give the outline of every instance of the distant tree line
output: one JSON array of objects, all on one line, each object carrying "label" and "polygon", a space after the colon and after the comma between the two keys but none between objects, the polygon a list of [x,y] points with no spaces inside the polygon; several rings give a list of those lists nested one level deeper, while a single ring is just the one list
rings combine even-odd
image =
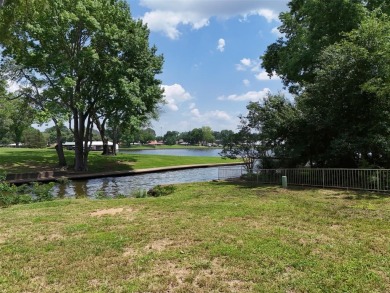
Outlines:
[{"label": "distant tree line", "polygon": [[134,130],[129,129],[123,132],[120,136],[121,146],[129,147],[135,143],[145,144],[152,141],[156,140],[166,145],[174,145],[179,143],[193,145],[202,145],[206,146],[210,144],[216,145],[225,144],[231,137],[235,133],[231,130],[214,131],[208,126],[204,126],[200,128],[195,128],[189,131],[185,132],[171,131],[167,131],[163,136],[157,136],[155,131],[150,128],[145,128]]}]

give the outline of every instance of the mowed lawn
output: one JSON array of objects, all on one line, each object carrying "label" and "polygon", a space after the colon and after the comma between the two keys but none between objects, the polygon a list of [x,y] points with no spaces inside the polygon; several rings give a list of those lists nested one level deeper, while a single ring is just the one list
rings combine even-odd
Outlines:
[{"label": "mowed lawn", "polygon": [[178,185],[172,195],[156,198],[134,198],[105,200],[73,199],[14,206],[0,210],[0,292],[390,292],[390,198],[386,195],[319,189],[284,189],[272,186],[254,187],[239,183],[219,182],[208,182]]},{"label": "mowed lawn", "polygon": [[[219,157],[202,157],[155,155],[133,154],[119,154],[115,156],[102,156],[100,151],[90,151],[89,158],[88,172],[121,171],[137,169],[174,166],[180,165],[201,164],[238,162],[238,160],[223,159]],[[0,148],[0,170],[9,173],[20,173],[35,172],[45,170],[52,170],[58,167],[58,161],[55,149],[38,149],[16,148]],[[74,151],[64,151],[70,171],[73,169],[71,167],[74,163]]]}]

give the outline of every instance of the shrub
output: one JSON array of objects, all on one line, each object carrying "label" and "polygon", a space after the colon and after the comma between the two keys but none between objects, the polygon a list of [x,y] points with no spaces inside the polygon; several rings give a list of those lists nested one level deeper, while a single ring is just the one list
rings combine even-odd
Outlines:
[{"label": "shrub", "polygon": [[17,204],[22,203],[28,203],[32,202],[32,198],[31,195],[27,194],[24,193],[27,186],[23,185],[19,187],[15,185],[9,183],[5,181],[3,176],[0,180],[0,207],[8,207],[8,206]]},{"label": "shrub", "polygon": [[52,192],[52,189],[55,184],[53,182],[42,184],[38,184],[40,183],[36,182],[32,185],[32,188],[31,192],[33,196],[33,201],[35,202],[50,201],[54,199],[54,196]]},{"label": "shrub", "polygon": [[145,198],[147,195],[147,191],[143,189],[139,189],[135,190],[133,193],[132,191],[132,196],[136,198]]},{"label": "shrub", "polygon": [[154,187],[147,192],[148,195],[151,196],[155,197],[164,196],[171,194],[175,191],[175,186],[173,185],[158,185]]}]

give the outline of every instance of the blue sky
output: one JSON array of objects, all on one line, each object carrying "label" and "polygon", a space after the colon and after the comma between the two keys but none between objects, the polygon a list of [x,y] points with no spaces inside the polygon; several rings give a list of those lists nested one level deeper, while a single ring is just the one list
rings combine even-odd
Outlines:
[{"label": "blue sky", "polygon": [[279,13],[287,10],[288,0],[128,0],[133,17],[141,19],[147,24],[150,30],[150,43],[156,45],[159,53],[164,55],[165,62],[162,74],[158,76],[164,86],[166,103],[162,108],[159,120],[152,123],[157,135],[165,134],[167,130],[187,131],[204,126],[208,126],[217,131],[225,129],[236,130],[239,122],[238,116],[246,113],[246,105],[251,101],[261,101],[268,91],[275,93],[284,89],[281,82],[277,77],[270,80],[261,67],[259,58],[265,51],[267,46],[275,41],[280,35],[277,28],[280,24],[278,17]]}]

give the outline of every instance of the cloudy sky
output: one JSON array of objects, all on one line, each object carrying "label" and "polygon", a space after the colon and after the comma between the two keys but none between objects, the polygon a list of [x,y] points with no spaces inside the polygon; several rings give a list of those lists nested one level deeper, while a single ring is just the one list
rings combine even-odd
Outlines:
[{"label": "cloudy sky", "polygon": [[152,122],[157,135],[165,134],[169,129],[181,132],[208,125],[214,130],[230,129],[237,130],[238,116],[246,113],[246,106],[249,101],[260,101],[268,91],[275,93],[283,89],[281,81],[277,78],[269,79],[261,67],[259,58],[265,51],[267,46],[280,37],[277,28],[280,24],[277,14],[287,10],[287,0],[128,0],[133,17],[142,19],[150,29],[150,43],[156,45],[159,53],[163,54],[165,59],[163,73],[158,76],[164,86],[166,104],[163,106],[159,121]]}]

